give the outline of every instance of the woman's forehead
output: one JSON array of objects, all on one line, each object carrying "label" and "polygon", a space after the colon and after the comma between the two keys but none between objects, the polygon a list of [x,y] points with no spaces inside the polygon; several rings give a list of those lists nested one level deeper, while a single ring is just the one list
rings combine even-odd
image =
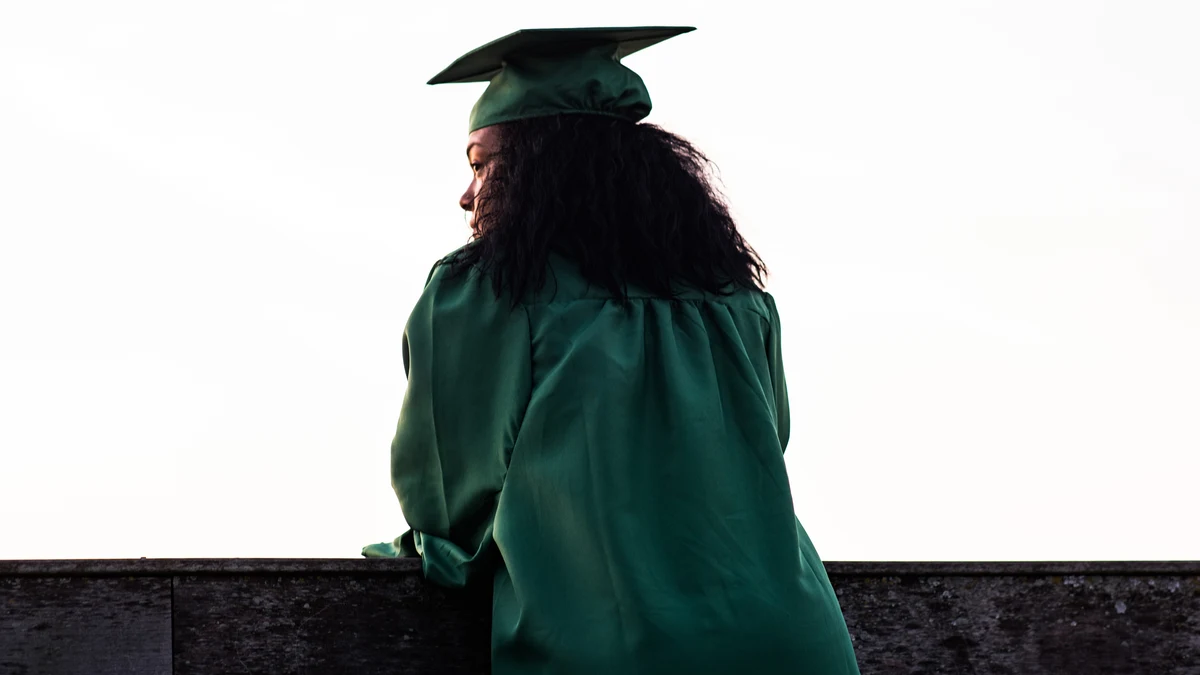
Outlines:
[{"label": "woman's forehead", "polygon": [[494,150],[499,141],[499,135],[495,126],[489,126],[474,131],[469,134],[467,141],[467,153],[469,154],[473,149],[478,151],[489,152]]}]

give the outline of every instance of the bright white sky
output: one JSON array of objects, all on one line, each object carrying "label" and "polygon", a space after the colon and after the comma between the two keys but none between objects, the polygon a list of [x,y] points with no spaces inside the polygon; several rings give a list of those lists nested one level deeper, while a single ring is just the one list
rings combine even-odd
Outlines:
[{"label": "bright white sky", "polygon": [[946,1],[784,3],[608,2],[5,2],[0,19],[0,557],[355,557],[363,544],[391,539],[405,528],[388,479],[388,450],[404,386],[400,347],[403,326],[432,261],[466,241],[467,230],[456,202],[470,175],[463,153],[468,110],[483,85],[428,87],[422,83],[463,52],[519,27],[684,24],[700,28],[626,60],[646,80],[656,103],[650,120],[692,139],[715,160],[744,232],[774,271],[769,284],[782,312],[794,424],[788,459],[797,510],[825,559],[1200,559],[1196,486],[1200,472],[1200,181],[1200,5],[1190,2]]}]

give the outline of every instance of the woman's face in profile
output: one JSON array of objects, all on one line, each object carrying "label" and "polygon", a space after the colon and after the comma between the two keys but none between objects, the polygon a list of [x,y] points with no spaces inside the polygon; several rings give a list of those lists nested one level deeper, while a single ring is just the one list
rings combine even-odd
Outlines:
[{"label": "woman's face in profile", "polygon": [[459,206],[467,212],[467,221],[470,228],[475,229],[475,202],[486,177],[492,161],[499,148],[499,135],[496,126],[490,126],[476,130],[469,135],[467,146],[467,156],[472,172],[472,179],[467,189],[460,198]]}]

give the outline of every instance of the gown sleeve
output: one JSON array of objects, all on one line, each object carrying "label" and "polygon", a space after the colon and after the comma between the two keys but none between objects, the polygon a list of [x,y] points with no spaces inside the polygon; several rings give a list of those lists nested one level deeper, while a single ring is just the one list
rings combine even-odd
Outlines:
[{"label": "gown sleeve", "polygon": [[776,413],[776,425],[781,448],[786,451],[790,434],[790,412],[786,381],[782,358],[782,351],[780,317],[773,297],[767,292],[766,297],[766,303],[769,309],[770,326],[767,346],[768,366],[773,388]]},{"label": "gown sleeve", "polygon": [[531,393],[531,378],[529,321],[525,309],[495,297],[490,283],[474,270],[450,279],[448,265],[436,265],[406,326],[403,343],[403,358],[408,382],[391,451],[392,484],[410,529],[392,542],[364,547],[364,557],[420,556],[426,579],[445,586],[461,587],[488,573],[494,554],[493,521],[498,499],[503,489],[510,455]]}]

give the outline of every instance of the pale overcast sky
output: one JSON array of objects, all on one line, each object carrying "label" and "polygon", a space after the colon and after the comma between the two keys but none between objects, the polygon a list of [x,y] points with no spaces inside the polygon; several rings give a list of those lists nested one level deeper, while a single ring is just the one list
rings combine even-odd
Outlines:
[{"label": "pale overcast sky", "polygon": [[520,27],[693,24],[698,30],[628,58],[655,98],[650,121],[687,136],[713,157],[744,232],[766,260],[782,317],[794,426],[787,458],[797,510],[825,559],[1200,559],[1196,522],[1200,437],[1200,5],[1189,2],[1024,1],[483,3],[342,2],[4,2],[0,20],[0,557],[355,557],[363,544],[391,539],[405,527],[388,478],[388,450],[405,384],[400,355],[402,328],[433,260],[464,243],[468,232],[456,202],[470,175],[463,155],[468,111],[484,85],[425,86],[424,82],[463,52]]}]

